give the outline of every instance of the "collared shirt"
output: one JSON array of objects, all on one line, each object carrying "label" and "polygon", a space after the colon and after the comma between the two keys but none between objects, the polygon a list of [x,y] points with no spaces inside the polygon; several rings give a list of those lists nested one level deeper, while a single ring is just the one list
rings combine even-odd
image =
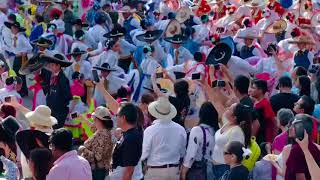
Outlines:
[{"label": "collared shirt", "polygon": [[205,132],[206,140],[206,144],[205,146],[206,150],[204,156],[204,158],[210,161],[213,160],[211,156],[213,152],[214,144],[214,135],[215,133],[213,129],[209,126],[205,124],[200,124],[200,126],[196,126],[192,128],[190,133],[186,155],[184,158],[184,166],[187,167],[191,168],[192,165],[194,161],[199,161],[202,159],[203,155],[203,147],[204,139],[203,132],[201,128],[202,127],[204,128]]},{"label": "collared shirt", "polygon": [[107,33],[107,30],[102,26],[98,24],[96,24],[96,25],[89,29],[89,33],[97,45],[103,38],[103,35]]},{"label": "collared shirt", "polygon": [[82,157],[77,155],[77,151],[73,150],[66,153],[59,158],[54,162],[54,166],[51,169],[46,179],[49,180],[91,180],[92,178],[91,170],[90,165],[87,160]]},{"label": "collared shirt", "polygon": [[178,124],[172,121],[160,120],[159,122],[152,125],[145,129],[144,133],[143,142],[143,149],[141,158],[141,162],[147,159],[147,166],[159,166],[169,164],[179,164],[179,160],[184,157],[185,153],[186,141],[186,132],[184,128]]},{"label": "collared shirt", "polygon": [[88,80],[92,79],[92,75],[91,71],[92,67],[90,63],[86,60],[80,60],[79,62],[75,62],[70,66],[65,69],[65,73],[68,79],[72,79],[72,75],[76,70],[76,66],[80,66],[80,74],[81,72],[84,76],[84,79],[87,80]]},{"label": "collared shirt", "polygon": [[126,39],[121,38],[119,41],[120,45],[120,57],[132,55],[130,54],[135,51],[137,47],[134,45],[125,40]]},{"label": "collared shirt", "polygon": [[23,33],[18,33],[17,35],[13,35],[12,33],[12,45],[13,53],[17,55],[19,55],[21,53],[27,53],[32,51],[32,47],[30,43],[29,42],[29,41]]}]

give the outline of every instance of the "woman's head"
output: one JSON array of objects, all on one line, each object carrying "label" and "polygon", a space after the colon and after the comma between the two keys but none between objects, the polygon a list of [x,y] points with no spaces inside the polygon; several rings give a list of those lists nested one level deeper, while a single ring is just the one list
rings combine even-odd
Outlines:
[{"label": "woman's head", "polygon": [[224,153],[224,159],[227,165],[233,165],[240,164],[243,159],[244,153],[244,149],[243,151],[244,146],[241,142],[235,141],[231,141],[225,146]]},{"label": "woman's head", "polygon": [[177,97],[181,97],[188,96],[189,92],[189,85],[187,81],[183,80],[179,81],[174,84],[174,91]]},{"label": "woman's head", "polygon": [[211,102],[207,102],[203,103],[200,109],[199,114],[199,120],[200,118],[199,124],[206,124],[210,126],[216,131],[219,129],[218,120],[218,113],[214,106],[213,106]]},{"label": "woman's head", "polygon": [[3,104],[0,108],[0,117],[3,118],[8,118],[6,117],[10,116],[16,117],[16,111],[14,107],[8,104]]},{"label": "woman's head", "polygon": [[310,96],[311,90],[311,82],[309,77],[305,75],[300,76],[298,77],[297,86],[298,87],[300,91],[299,90],[299,95],[301,96],[305,95]]},{"label": "woman's head", "polygon": [[295,81],[298,79],[296,78],[303,75],[307,75],[308,74],[306,69],[304,67],[298,66],[294,68],[291,74],[291,76],[294,82]]},{"label": "woman's head", "polygon": [[113,121],[112,121],[110,113],[107,108],[100,106],[99,107],[98,106],[93,114],[92,114],[94,122],[94,126],[99,130],[104,129],[112,129],[113,127]]},{"label": "woman's head", "polygon": [[244,134],[245,138],[245,146],[247,147],[250,143],[251,136],[252,120],[252,109],[248,106],[240,104],[235,103],[229,107],[225,113],[225,117],[227,118],[230,123],[230,124],[237,125],[241,128]]},{"label": "woman's head", "polygon": [[45,180],[48,173],[49,173],[50,169],[52,166],[52,159],[53,159],[51,151],[45,148],[39,148],[32,150],[30,153],[30,157],[28,165],[32,173],[34,178],[37,180]]},{"label": "woman's head", "polygon": [[139,107],[143,112],[147,112],[149,110],[147,109],[149,104],[154,101],[155,101],[155,98],[152,94],[148,93],[144,93],[141,97]]}]

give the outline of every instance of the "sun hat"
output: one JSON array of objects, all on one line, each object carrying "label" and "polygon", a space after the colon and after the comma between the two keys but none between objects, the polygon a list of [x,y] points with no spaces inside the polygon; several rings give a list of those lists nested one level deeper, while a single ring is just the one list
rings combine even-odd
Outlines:
[{"label": "sun hat", "polygon": [[265,33],[275,34],[281,32],[285,31],[287,27],[287,24],[285,20],[279,19],[281,20],[274,21],[271,25],[266,28]]},{"label": "sun hat", "polygon": [[102,106],[100,106],[96,108],[95,112],[94,112],[91,114],[92,116],[97,118],[101,120],[108,121],[108,120],[112,120],[111,117],[111,115],[108,109]]},{"label": "sun hat", "polygon": [[29,112],[25,114],[25,116],[28,120],[29,121],[31,126],[35,126],[36,127],[41,126],[39,127],[44,127],[48,128],[49,131],[52,131],[52,126],[56,124],[57,124],[57,120],[55,117],[51,116],[51,110],[48,106],[44,105],[40,105],[33,111]]},{"label": "sun hat", "polygon": [[149,104],[148,109],[149,113],[154,117],[165,121],[170,121],[177,115],[177,111],[175,107],[170,103],[168,98],[166,97],[161,97],[157,99],[159,100],[153,102]]}]

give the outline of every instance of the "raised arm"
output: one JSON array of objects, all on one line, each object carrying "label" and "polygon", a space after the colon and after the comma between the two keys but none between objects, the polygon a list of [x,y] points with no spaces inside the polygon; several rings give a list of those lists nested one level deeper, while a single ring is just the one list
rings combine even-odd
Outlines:
[{"label": "raised arm", "polygon": [[118,102],[112,97],[108,91],[104,88],[103,81],[101,78],[99,83],[96,83],[96,88],[102,93],[105,100],[107,104],[107,107],[112,111],[110,112],[116,113],[118,110],[120,106]]}]

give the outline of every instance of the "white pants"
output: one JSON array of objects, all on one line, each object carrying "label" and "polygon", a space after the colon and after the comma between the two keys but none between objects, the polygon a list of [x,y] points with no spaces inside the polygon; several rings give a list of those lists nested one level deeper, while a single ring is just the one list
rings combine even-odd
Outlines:
[{"label": "white pants", "polygon": [[146,180],[179,180],[180,178],[180,176],[179,167],[172,167],[170,168],[148,168],[148,169],[144,178]]}]

